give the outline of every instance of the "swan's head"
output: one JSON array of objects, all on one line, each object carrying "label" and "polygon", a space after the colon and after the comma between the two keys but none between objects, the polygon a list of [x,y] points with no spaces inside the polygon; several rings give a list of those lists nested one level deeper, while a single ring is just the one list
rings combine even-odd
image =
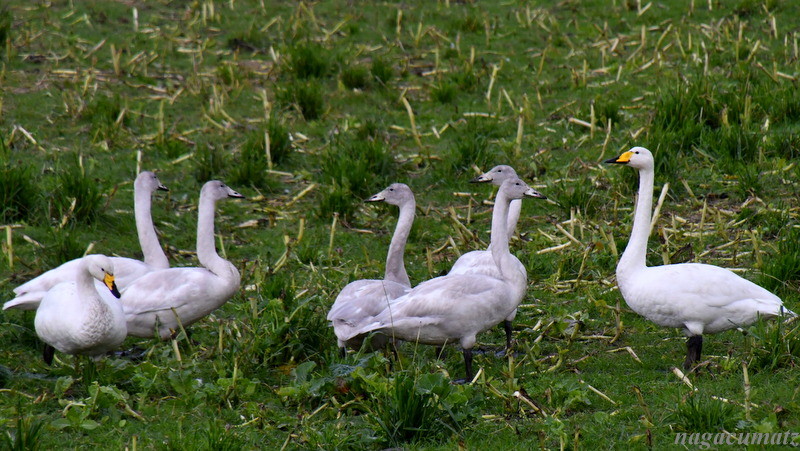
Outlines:
[{"label": "swan's head", "polygon": [[500,188],[500,192],[503,192],[509,199],[521,199],[525,197],[531,197],[535,198],[546,199],[546,196],[534,189],[528,186],[525,182],[518,178],[510,178],[503,182]]},{"label": "swan's head", "polygon": [[414,202],[414,196],[412,191],[406,184],[400,183],[395,183],[366,200],[366,202],[376,202],[383,201],[389,204],[398,206],[410,202]]},{"label": "swan's head", "polygon": [[96,254],[84,257],[83,261],[86,269],[92,277],[104,283],[115,297],[119,298],[120,294],[115,283],[113,263],[112,263],[111,259],[104,255]]},{"label": "swan's head", "polygon": [[513,168],[507,165],[498,165],[491,169],[491,170],[476,177],[469,182],[474,183],[481,183],[490,182],[494,185],[499,186],[506,180],[510,178],[519,178]]},{"label": "swan's head", "polygon": [[142,171],[137,177],[134,183],[134,189],[138,191],[139,190],[149,193],[155,192],[157,190],[169,191],[167,187],[162,184],[155,173],[148,171]]},{"label": "swan's head", "polygon": [[623,153],[619,156],[605,161],[605,163],[622,164],[638,169],[652,169],[654,166],[654,159],[652,153],[647,149],[643,147],[635,147]]},{"label": "swan's head", "polygon": [[244,196],[231,188],[221,181],[213,180],[204,184],[201,190],[200,198],[209,197],[216,201],[228,198],[244,198]]}]

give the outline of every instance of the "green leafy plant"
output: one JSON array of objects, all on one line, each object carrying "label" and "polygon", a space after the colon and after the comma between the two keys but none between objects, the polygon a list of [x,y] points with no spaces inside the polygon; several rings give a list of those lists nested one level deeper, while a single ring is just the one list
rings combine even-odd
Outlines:
[{"label": "green leafy plant", "polygon": [[198,146],[195,155],[195,178],[198,182],[203,183],[221,177],[227,162],[227,157],[219,147],[213,144]]},{"label": "green leafy plant", "polygon": [[217,66],[217,76],[222,83],[227,86],[235,86],[239,84],[244,78],[246,74],[242,74],[242,69],[236,65],[232,64],[221,64]]},{"label": "green leafy plant", "polygon": [[319,308],[316,297],[312,296],[301,299],[295,298],[295,291],[290,277],[275,274],[266,280],[261,287],[259,297],[259,316],[253,319],[253,327],[260,332],[255,336],[253,345],[258,350],[262,363],[267,364],[278,362],[320,359],[321,350],[325,349],[325,344],[330,340],[332,335],[327,325],[324,314]]},{"label": "green leafy plant", "polygon": [[431,86],[430,91],[430,95],[433,100],[439,103],[448,104],[446,103],[451,103],[455,100],[457,92],[457,88],[454,84],[447,82],[441,82]]},{"label": "green leafy plant", "polygon": [[14,451],[35,451],[41,449],[41,438],[44,424],[41,420],[37,419],[32,416],[19,413],[16,418],[14,431],[10,430],[6,430],[3,434],[0,434],[0,447],[7,450]]},{"label": "green leafy plant", "polygon": [[203,449],[214,451],[231,451],[243,449],[244,444],[234,431],[220,425],[215,421],[209,420],[205,428],[200,429],[197,438],[199,443],[203,443]]},{"label": "green leafy plant", "polygon": [[733,405],[716,400],[702,394],[692,392],[672,412],[670,416],[680,430],[689,431],[714,431],[729,430],[735,425],[738,418],[738,414],[737,409]]},{"label": "green leafy plant", "polygon": [[768,258],[764,260],[762,271],[763,275],[760,279],[759,283],[766,288],[772,290],[784,290],[788,292],[794,292],[800,284],[800,240],[800,229],[793,227],[785,227],[784,223],[779,236],[781,237],[777,243],[777,252],[775,252]]},{"label": "green leafy plant", "polygon": [[355,211],[356,204],[366,197],[389,183],[396,170],[396,164],[390,150],[382,140],[376,139],[363,140],[346,136],[333,141],[323,153],[321,158],[322,162],[321,181],[330,187],[323,195],[319,208],[320,216],[329,217],[331,213],[336,212],[347,218]]},{"label": "green leafy plant", "polygon": [[460,131],[459,136],[449,145],[447,163],[444,169],[443,173],[450,177],[457,176],[475,165],[479,167],[491,167],[497,158],[498,146],[494,141],[500,138],[503,133],[503,128],[494,118],[470,118]]},{"label": "green leafy plant", "polygon": [[274,190],[275,185],[272,176],[267,172],[270,167],[270,163],[277,165],[285,161],[290,152],[291,148],[288,131],[278,120],[272,119],[264,127],[260,127],[249,134],[240,149],[240,153],[236,163],[232,170],[231,182],[240,185],[249,185],[262,189]]},{"label": "green leafy plant", "polygon": [[301,114],[305,120],[312,121],[321,117],[325,106],[322,88],[318,80],[310,80],[306,81],[298,81],[287,84],[285,89],[278,92],[278,99],[281,104],[285,106],[294,106]]},{"label": "green leafy plant", "polygon": [[391,81],[394,76],[394,70],[390,61],[379,56],[373,58],[370,67],[370,73],[374,79],[384,86]]},{"label": "green leafy plant", "polygon": [[369,71],[365,66],[357,65],[348,65],[342,69],[341,76],[341,80],[344,86],[348,89],[354,90],[352,89],[365,90],[369,85]]},{"label": "green leafy plant", "polygon": [[6,40],[11,38],[11,28],[13,20],[13,16],[11,12],[8,7],[4,5],[3,7],[0,7],[0,43],[4,44]]},{"label": "green leafy plant", "polygon": [[753,340],[752,355],[749,366],[755,370],[773,371],[780,368],[794,368],[800,361],[800,325],[788,326],[784,324],[785,316],[772,320],[767,320],[760,318],[749,330]]},{"label": "green leafy plant", "polygon": [[65,218],[72,224],[91,224],[95,222],[102,212],[103,200],[104,196],[99,180],[89,175],[78,157],[74,163],[69,164],[57,175],[57,186],[50,197],[53,209],[51,215],[55,221],[61,221]]},{"label": "green leafy plant", "polygon": [[119,94],[108,95],[100,94],[92,99],[86,106],[82,113],[82,117],[90,123],[93,131],[93,138],[98,139],[107,140],[113,142],[117,139],[122,126],[127,125],[129,120],[128,116],[123,114],[124,106],[123,100]]},{"label": "green leafy plant", "polygon": [[0,166],[0,220],[4,223],[16,221],[33,219],[41,200],[41,193],[39,185],[35,183],[37,177],[32,166],[24,164],[5,164]]},{"label": "green leafy plant", "polygon": [[448,379],[440,373],[397,372],[373,399],[373,407],[374,415],[371,419],[382,433],[386,444],[392,446],[398,446],[423,440],[439,440],[458,433],[467,424],[476,418],[479,402],[473,397],[469,386],[459,387],[452,385]]},{"label": "green leafy plant", "polygon": [[330,56],[330,51],[317,44],[308,43],[298,45],[290,48],[287,53],[288,59],[287,69],[292,74],[299,79],[321,78],[327,75],[331,66]]}]

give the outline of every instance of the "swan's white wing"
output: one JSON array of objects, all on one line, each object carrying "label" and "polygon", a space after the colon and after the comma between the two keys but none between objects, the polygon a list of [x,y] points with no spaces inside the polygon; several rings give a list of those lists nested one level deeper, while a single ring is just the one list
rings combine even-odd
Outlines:
[{"label": "swan's white wing", "polygon": [[[502,275],[494,260],[490,251],[472,251],[462,255],[451,269],[448,275],[459,275],[479,274],[501,279]],[[527,272],[524,266],[517,258],[512,255],[513,267],[511,269],[512,273],[506,278],[512,285],[515,291],[517,300],[516,304],[517,306],[521,303],[527,289]],[[516,315],[516,307],[505,320],[513,321]]]},{"label": "swan's white wing", "polygon": [[121,291],[122,295],[121,300],[126,315],[131,315],[183,308],[192,303],[200,309],[214,293],[214,282],[218,280],[217,276],[204,268],[170,268],[150,273],[140,278]]},{"label": "swan's white wing", "polygon": [[45,292],[59,283],[76,280],[80,265],[81,258],[78,258],[64,263],[57,267],[46,272],[15,288],[13,291],[17,296],[28,293],[39,292]]},{"label": "swan's white wing", "polygon": [[687,329],[693,334],[712,333],[740,326],[746,326],[755,321],[758,315],[769,317],[779,315],[783,304],[780,298],[750,281],[741,277],[726,269],[711,265],[691,263],[650,267],[638,273],[632,284],[623,291],[624,296],[633,310],[660,325]]},{"label": "swan's white wing", "polygon": [[445,341],[457,341],[466,336],[472,336],[497,324],[505,318],[513,308],[512,294],[508,284],[499,279],[476,275],[448,275],[427,281],[419,285],[406,295],[395,300],[369,324],[358,329],[355,334],[361,334],[376,330],[383,330],[388,334],[405,340],[433,344],[439,344]]},{"label": "swan's white wing", "polygon": [[117,283],[119,289],[123,289],[139,278],[151,272],[162,269],[147,264],[141,261],[129,258],[121,257],[112,257],[115,270],[115,276]]},{"label": "swan's white wing", "polygon": [[370,279],[372,280],[358,280],[350,283],[339,293],[327,317],[328,321],[343,320],[353,323],[365,317],[376,315],[386,308],[390,300],[397,298],[409,292],[411,288],[392,281]]},{"label": "swan's white wing", "polygon": [[[3,309],[37,310],[41,300],[49,290],[61,283],[76,281],[82,258],[78,258],[67,262],[17,287],[13,291],[17,296],[4,304]],[[117,286],[121,291],[139,277],[158,269],[138,260],[122,257],[110,257],[115,269],[115,275]]]},{"label": "swan's white wing", "polygon": [[237,276],[234,283],[216,275],[205,268],[171,268],[152,272],[138,279],[124,290],[120,299],[127,322],[129,336],[152,337],[157,327],[159,336],[166,339],[177,326],[176,312],[184,327],[192,324],[221,306],[233,296],[239,287],[239,280]]},{"label": "swan's white wing", "polygon": [[340,346],[344,346],[346,340],[344,337],[351,336],[354,329],[364,322],[369,320],[386,308],[391,301],[409,292],[411,288],[395,282],[383,280],[358,280],[347,285],[337,297],[327,317],[332,324]]}]

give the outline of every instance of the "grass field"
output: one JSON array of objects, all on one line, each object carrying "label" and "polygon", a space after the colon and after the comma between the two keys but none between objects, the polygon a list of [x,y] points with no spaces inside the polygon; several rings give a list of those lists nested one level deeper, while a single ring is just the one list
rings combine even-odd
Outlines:
[{"label": "grass field", "polygon": [[[415,449],[558,449],[672,448],[676,432],[800,432],[800,325],[770,322],[706,337],[705,366],[683,378],[673,369],[683,363],[685,340],[679,331],[657,327],[629,311],[616,288],[613,270],[629,236],[637,181],[635,171],[600,163],[637,144],[656,155],[656,196],[664,197],[649,245],[649,264],[695,261],[727,267],[779,294],[790,309],[800,309],[800,183],[800,49],[800,3],[786,0],[642,0],[331,2],[275,2],[267,0],[47,1],[9,0],[0,5],[0,219],[4,231],[0,260],[0,295],[10,300],[14,286],[85,252],[140,257],[133,217],[132,182],[139,170],[155,170],[171,191],[153,198],[153,217],[173,266],[193,266],[198,192],[204,181],[219,178],[247,197],[217,206],[218,249],[242,272],[242,290],[224,306],[172,342],[129,338],[122,347],[146,349],[143,360],[109,357],[95,364],[61,354],[50,368],[43,363],[31,312],[0,311],[0,448],[213,449],[365,449],[395,447]],[[501,359],[492,352],[504,344],[501,327],[479,337],[475,385],[450,385],[465,369],[455,347],[439,360],[432,348],[407,343],[399,346],[399,358],[361,351],[341,358],[325,316],[338,291],[351,280],[380,277],[397,209],[361,202],[393,181],[408,183],[417,195],[417,217],[406,251],[406,265],[413,285],[447,271],[461,253],[487,246],[493,189],[467,181],[496,164],[509,164],[553,201],[527,200],[511,249],[527,267],[530,286],[515,323],[516,355]]]}]

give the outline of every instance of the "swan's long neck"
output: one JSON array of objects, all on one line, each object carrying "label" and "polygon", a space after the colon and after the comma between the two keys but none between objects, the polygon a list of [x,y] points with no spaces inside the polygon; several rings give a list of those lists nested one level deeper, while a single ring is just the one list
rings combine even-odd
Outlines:
[{"label": "swan's long neck", "polygon": [[506,222],[507,226],[507,232],[509,237],[513,236],[520,216],[522,204],[522,199],[515,199],[511,201],[508,211],[507,220]]},{"label": "swan's long neck", "polygon": [[413,200],[400,205],[398,221],[390,244],[386,262],[385,275],[385,280],[396,282],[406,286],[410,286],[410,281],[404,265],[404,252],[405,248],[415,216],[415,203]]},{"label": "swan's long neck", "polygon": [[136,226],[140,244],[144,257],[144,262],[149,265],[159,268],[168,268],[169,264],[168,260],[159,242],[152,219],[151,210],[151,193],[146,190],[135,190],[134,195],[134,210]]},{"label": "swan's long neck", "polygon": [[94,279],[84,265],[80,269],[76,275],[75,281],[78,293],[83,302],[95,302],[97,295],[97,291],[94,283]]},{"label": "swan's long neck", "polygon": [[646,258],[647,244],[650,232],[651,215],[654,181],[654,170],[652,169],[644,169],[639,171],[639,185],[638,196],[631,235],[628,243],[617,266],[617,278],[619,279],[633,271],[646,267]]},{"label": "swan's long neck", "polygon": [[[507,231],[507,236],[509,240],[513,236],[520,216],[522,204],[522,199],[513,199],[510,203],[507,213],[506,223]],[[487,247],[487,251],[491,251],[492,247],[491,244]]]},{"label": "swan's long neck", "polygon": [[493,258],[501,273],[505,275],[504,269],[506,257],[510,255],[509,250],[509,238],[507,222],[509,211],[509,205],[511,201],[503,191],[499,191],[496,198],[492,218],[490,249]]},{"label": "swan's long neck", "polygon": [[201,195],[198,208],[197,249],[197,253],[198,259],[201,265],[216,275],[228,279],[234,278],[233,271],[238,282],[238,272],[233,265],[218,255],[216,250],[215,243],[214,221],[215,215],[215,200]]},{"label": "swan's long neck", "polygon": [[83,319],[81,321],[88,321],[97,325],[102,325],[104,321],[102,317],[110,314],[109,306],[98,291],[94,278],[89,272],[85,265],[78,273],[75,278],[77,298],[80,299],[80,305],[75,307],[81,314]]}]

